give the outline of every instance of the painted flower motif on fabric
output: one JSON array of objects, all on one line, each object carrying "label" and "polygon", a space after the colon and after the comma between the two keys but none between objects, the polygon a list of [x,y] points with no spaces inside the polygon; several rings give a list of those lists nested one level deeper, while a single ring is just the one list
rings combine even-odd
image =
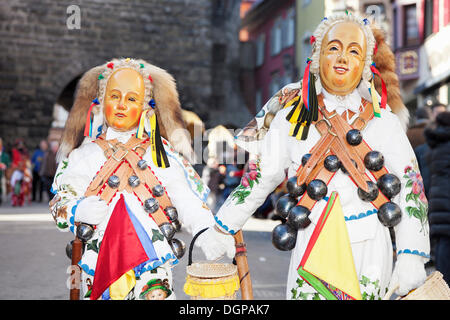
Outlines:
[{"label": "painted flower motif on fabric", "polygon": [[407,166],[404,170],[404,174],[403,178],[407,179],[405,188],[411,191],[406,194],[405,202],[413,202],[415,206],[407,206],[405,209],[409,217],[413,217],[419,219],[421,223],[422,227],[421,232],[427,233],[427,229],[425,227],[427,223],[428,202],[425,195],[424,191],[424,187],[423,180],[420,174],[416,163],[414,162],[415,165],[411,166]]},{"label": "painted flower motif on fabric", "polygon": [[255,162],[251,161],[249,163],[249,171],[242,176],[240,185],[234,189],[230,197],[231,200],[237,200],[236,204],[241,204],[245,202],[245,198],[249,196],[251,192],[251,190],[255,185],[259,183],[259,179],[261,176],[260,172],[259,161]]}]

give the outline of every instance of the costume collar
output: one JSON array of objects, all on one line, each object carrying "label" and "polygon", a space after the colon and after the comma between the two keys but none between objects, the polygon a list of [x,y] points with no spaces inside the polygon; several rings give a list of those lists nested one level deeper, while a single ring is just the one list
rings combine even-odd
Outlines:
[{"label": "costume collar", "polygon": [[353,113],[358,114],[360,113],[361,97],[357,89],[354,90],[349,94],[345,96],[339,96],[331,94],[322,88],[323,99],[327,112],[331,112],[335,110],[340,115],[347,110],[351,110]]},{"label": "costume collar", "polygon": [[111,140],[116,139],[120,142],[122,143],[126,143],[136,132],[136,129],[131,130],[126,132],[118,131],[110,127],[109,126],[106,132],[106,136],[105,139],[107,140]]}]

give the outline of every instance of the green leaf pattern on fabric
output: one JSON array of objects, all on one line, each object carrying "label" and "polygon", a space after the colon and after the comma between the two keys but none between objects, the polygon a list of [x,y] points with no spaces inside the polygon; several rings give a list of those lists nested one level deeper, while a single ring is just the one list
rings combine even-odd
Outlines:
[{"label": "green leaf pattern on fabric", "polygon": [[[372,280],[367,277],[362,275],[360,279],[360,285],[362,292],[362,300],[381,300],[388,290],[387,287],[382,297],[381,293],[380,280]],[[318,292],[306,292],[314,289],[304,280],[299,277],[296,281],[297,286],[291,289],[291,300],[324,300],[325,298],[321,296]]]},{"label": "green leaf pattern on fabric", "polygon": [[428,220],[427,216],[428,208],[428,202],[425,196],[423,180],[416,165],[413,164],[417,163],[414,161],[412,166],[407,166],[404,170],[404,174],[403,178],[407,179],[405,186],[406,189],[410,189],[410,192],[406,194],[405,201],[408,202],[413,202],[414,205],[406,206],[405,210],[408,216],[418,219],[420,222],[422,227],[420,231],[427,235],[427,228],[425,228]]},{"label": "green leaf pattern on fabric", "polygon": [[259,160],[255,162],[250,160],[249,164],[249,172],[245,173],[242,178],[239,186],[234,189],[230,196],[230,200],[237,200],[235,204],[241,204],[245,203],[245,199],[251,194],[251,191],[255,185],[259,183],[259,180],[261,176],[260,169]]}]

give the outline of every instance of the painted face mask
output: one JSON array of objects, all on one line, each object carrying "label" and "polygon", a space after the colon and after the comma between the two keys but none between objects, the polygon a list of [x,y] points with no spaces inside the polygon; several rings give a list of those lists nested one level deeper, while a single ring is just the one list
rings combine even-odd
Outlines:
[{"label": "painted face mask", "polygon": [[346,95],[352,92],[358,85],[361,80],[365,62],[367,46],[366,36],[360,26],[352,22],[343,22],[333,25],[325,35],[322,42],[320,57],[320,78],[322,86],[330,93],[337,95]]},{"label": "painted face mask", "polygon": [[118,131],[128,131],[137,127],[143,110],[145,92],[145,88],[143,78],[138,72],[132,69],[124,68],[114,72],[109,79],[106,87],[104,99],[104,115],[108,125]]}]

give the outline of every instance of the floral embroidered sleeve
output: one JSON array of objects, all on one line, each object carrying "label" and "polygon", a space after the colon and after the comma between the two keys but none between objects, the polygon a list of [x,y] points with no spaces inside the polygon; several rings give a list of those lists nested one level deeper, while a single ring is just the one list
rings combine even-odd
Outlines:
[{"label": "floral embroidered sleeve", "polygon": [[214,225],[214,221],[212,213],[206,204],[206,200],[209,193],[209,189],[189,162],[180,154],[164,139],[166,153],[170,162],[170,168],[159,170],[160,178],[164,185],[173,204],[177,209],[179,218],[182,225],[188,232],[194,235],[202,229]]},{"label": "floral embroidered sleeve", "polygon": [[392,133],[389,137],[388,143],[389,147],[383,154],[385,158],[385,163],[388,170],[399,178],[401,182],[401,192],[391,200],[398,204],[402,211],[402,218],[399,224],[394,228],[395,232],[396,246],[397,254],[408,253],[417,255],[423,257],[425,263],[429,258],[429,229],[427,216],[428,204],[424,191],[423,181],[419,171],[416,158],[413,150],[406,135],[402,129],[400,123],[396,117],[386,113],[385,117],[395,117],[390,125],[390,129]]},{"label": "floral embroidered sleeve", "polygon": [[218,212],[215,217],[217,225],[226,231],[232,234],[240,230],[248,219],[265,200],[270,193],[285,179],[285,170],[289,165],[289,158],[287,145],[288,141],[289,124],[285,119],[287,109],[277,113],[270,126],[269,130],[261,142],[259,155],[257,160],[249,163],[248,172],[243,175],[240,185],[232,192]]},{"label": "floral embroidered sleeve", "polygon": [[86,173],[87,169],[84,154],[83,150],[74,150],[67,159],[62,160],[58,166],[53,183],[52,188],[55,195],[50,204],[50,210],[57,226],[58,230],[65,232],[70,231],[75,233],[75,226],[74,222],[75,212],[78,204],[84,197],[84,193],[91,179]]}]

